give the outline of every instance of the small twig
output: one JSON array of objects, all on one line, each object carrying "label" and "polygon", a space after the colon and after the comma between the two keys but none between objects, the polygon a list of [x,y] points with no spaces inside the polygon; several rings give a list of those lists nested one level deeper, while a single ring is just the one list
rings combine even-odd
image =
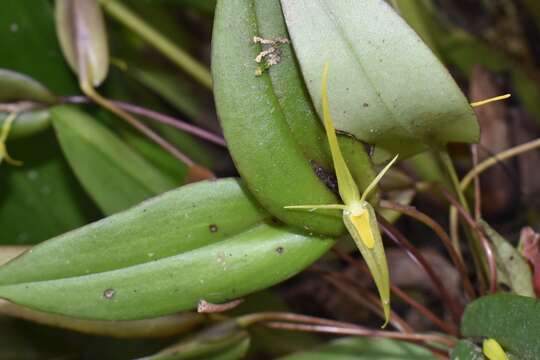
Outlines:
[{"label": "small twig", "polygon": [[484,230],[460,204],[450,195],[446,189],[442,188],[440,189],[443,194],[458,212],[460,215],[467,223],[477,234],[485,256],[488,264],[490,284],[490,292],[494,294],[497,290],[497,272],[496,261],[494,253],[492,248],[485,234]]},{"label": "small twig", "polygon": [[[133,114],[142,116],[149,119],[171,126],[198,137],[202,139],[226,148],[226,143],[224,139],[218,135],[212,133],[174,117],[152,110],[129,103],[113,100],[109,101],[120,108]],[[71,96],[69,97],[60,98],[62,102],[78,104],[91,103],[90,99],[82,96]]]},{"label": "small twig", "polygon": [[[376,297],[366,291],[361,295],[345,281],[341,279],[345,275],[330,273],[328,273],[323,277],[339,290],[348,296],[352,300],[365,307],[370,310],[382,319],[385,320],[384,312],[382,310],[380,306],[380,300]],[[413,329],[399,315],[392,311],[389,322],[397,331],[408,333],[414,333]]]},{"label": "small twig", "polygon": [[438,343],[451,348],[455,346],[457,342],[455,339],[438,335],[426,334],[409,334],[397,332],[374,330],[358,327],[357,328],[338,326],[325,325],[303,324],[280,322],[271,322],[264,324],[268,327],[276,329],[299,331],[313,332],[334,334],[384,338],[408,341],[412,342],[431,343]]},{"label": "small twig", "polygon": [[392,241],[404,249],[412,260],[424,270],[437,290],[440,298],[448,307],[453,319],[456,324],[460,324],[461,316],[463,311],[461,307],[450,294],[447,290],[442,281],[420,252],[412,245],[402,233],[391,224],[383,218],[379,216],[378,220],[382,230]]},{"label": "small twig", "polygon": [[[474,179],[475,201],[475,217],[476,221],[480,221],[482,218],[482,208],[481,210],[482,205],[481,190],[480,177],[478,174]],[[478,148],[477,144],[471,144],[471,150],[473,162],[473,167],[477,167],[479,159]]]},{"label": "small twig", "polygon": [[186,155],[181,152],[166,140],[150,128],[128,113],[101,95],[94,89],[92,85],[86,82],[81,82],[81,88],[85,94],[99,105],[108,110],[132,126],[144,135],[160,146],[174,157],[189,167],[196,166],[195,162]]},{"label": "small twig", "polygon": [[393,210],[411,217],[421,222],[433,230],[441,240],[447,251],[452,261],[456,267],[462,279],[465,291],[469,299],[472,300],[476,298],[475,290],[468,276],[468,270],[462,258],[455,249],[449,236],[443,228],[434,220],[426,214],[413,207],[390,202],[385,200],[382,200],[379,205],[382,208]]},{"label": "small twig", "polygon": [[198,303],[197,312],[200,313],[210,314],[217,313],[221,313],[235,308],[244,302],[244,299],[237,299],[227,303],[219,304],[214,304],[202,299]]},{"label": "small twig", "polygon": [[[458,336],[459,332],[455,326],[448,324],[441,319],[430,310],[416,301],[394,284],[390,284],[392,293],[423,315],[443,331],[454,336]],[[343,259],[352,266],[358,269],[368,275],[370,275],[369,269],[365,265],[348,254],[338,249],[334,248],[333,251],[337,256]]]},{"label": "small twig", "polygon": [[460,188],[464,191],[466,190],[474,178],[486,170],[499,163],[505,160],[525,153],[536,149],[540,147],[540,138],[535,140],[531,141],[515,147],[504,151],[493,156],[487,159],[478,165],[469,172],[463,179],[460,184]]}]

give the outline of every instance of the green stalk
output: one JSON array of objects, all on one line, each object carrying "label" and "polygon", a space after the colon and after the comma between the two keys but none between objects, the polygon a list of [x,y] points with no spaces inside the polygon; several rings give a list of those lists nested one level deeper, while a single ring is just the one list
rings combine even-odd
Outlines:
[{"label": "green stalk", "polygon": [[212,90],[212,79],[209,70],[202,64],[182,49],[177,46],[124,5],[119,0],[100,0],[100,1],[107,13],[135,33],[141,37],[170,60],[208,89]]}]

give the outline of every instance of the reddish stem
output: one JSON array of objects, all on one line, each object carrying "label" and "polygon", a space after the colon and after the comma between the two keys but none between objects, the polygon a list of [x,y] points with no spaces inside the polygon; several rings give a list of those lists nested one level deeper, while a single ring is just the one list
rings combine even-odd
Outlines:
[{"label": "reddish stem", "polygon": [[454,299],[443,285],[442,281],[420,252],[415,248],[399,230],[382,217],[378,216],[378,220],[382,230],[394,243],[404,248],[411,259],[424,270],[437,290],[440,298],[447,306],[455,323],[459,324],[463,310],[461,306]]}]

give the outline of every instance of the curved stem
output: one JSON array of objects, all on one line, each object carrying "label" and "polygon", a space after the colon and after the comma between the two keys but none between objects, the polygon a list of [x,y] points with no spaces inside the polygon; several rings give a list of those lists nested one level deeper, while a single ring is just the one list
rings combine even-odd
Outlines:
[{"label": "curved stem", "polygon": [[437,222],[427,215],[417,210],[416,208],[395,203],[384,200],[382,200],[379,205],[382,208],[393,210],[402,213],[421,222],[433,230],[441,240],[447,251],[452,261],[456,267],[462,279],[465,291],[469,299],[472,300],[476,298],[475,290],[468,276],[468,270],[462,258],[455,249],[450,238],[446,232]]},{"label": "curved stem", "polygon": [[540,148],[540,139],[537,139],[523,144],[504,151],[493,156],[487,159],[478,165],[469,172],[463,179],[460,184],[460,188],[462,191],[466,190],[475,177],[479,175],[486,170],[502,161],[522,154],[532,150]]},{"label": "curved stem", "polygon": [[480,244],[484,252],[485,258],[487,262],[488,266],[490,285],[490,292],[495,293],[497,290],[497,272],[496,261],[494,253],[488,240],[486,237],[483,229],[461,205],[448,193],[446,189],[442,188],[441,187],[441,191],[456,210],[472,229],[477,233]]},{"label": "curved stem", "polygon": [[[443,331],[454,336],[458,336],[459,333],[456,327],[446,323],[425,306],[419,303],[412,298],[398,287],[390,283],[392,293],[413,308],[423,315]],[[334,247],[333,252],[338,256],[354,267],[368,275],[370,275],[369,269],[362,263],[356,260],[348,254]]]},{"label": "curved stem", "polygon": [[356,328],[325,325],[301,324],[278,322],[270,322],[264,325],[268,327],[276,329],[299,331],[325,333],[331,334],[350,335],[368,337],[374,337],[392,339],[416,342],[429,343],[438,343],[451,348],[455,346],[457,342],[455,339],[443,336],[430,334],[412,334],[388,331],[374,330],[360,327]]},{"label": "curved stem", "polygon": [[[220,146],[226,147],[226,141],[220,136],[208,131],[171,116],[146,108],[122,101],[110,100],[109,101],[118,107],[133,114],[142,116],[149,119],[171,126],[183,131]],[[61,98],[61,102],[68,103],[82,104],[91,102],[90,100],[83,96],[70,96]]]},{"label": "curved stem", "polygon": [[194,167],[195,162],[185,155],[147,126],[125,111],[119,108],[113,103],[99,94],[91,85],[86,82],[80,84],[83,91],[87,96],[98,104],[124,120],[154,142],[160,146],[174,157],[190,167]]},{"label": "curved stem", "polygon": [[439,297],[447,306],[455,323],[459,324],[463,311],[461,307],[450,294],[444,285],[442,281],[419,251],[409,242],[403,234],[387,221],[383,217],[378,218],[382,230],[394,243],[404,248],[411,259],[424,270],[439,293]]},{"label": "curved stem", "polygon": [[208,89],[212,91],[212,78],[208,69],[185,51],[176,45],[152,27],[140,17],[124,5],[119,0],[100,0],[100,2],[108,13],[121,23],[132,31],[137,34],[191,76]]}]

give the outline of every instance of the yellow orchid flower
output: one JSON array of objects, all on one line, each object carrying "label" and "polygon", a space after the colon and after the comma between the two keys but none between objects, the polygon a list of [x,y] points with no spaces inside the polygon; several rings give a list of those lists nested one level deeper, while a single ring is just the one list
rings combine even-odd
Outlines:
[{"label": "yellow orchid flower", "polygon": [[509,360],[508,356],[506,354],[500,345],[496,340],[492,339],[486,339],[483,343],[483,352],[486,357],[490,360]]},{"label": "yellow orchid flower", "polygon": [[338,144],[336,133],[330,113],[328,95],[328,64],[325,64],[323,73],[322,90],[322,99],[323,119],[338,182],[339,192],[344,204],[287,206],[288,209],[300,209],[313,211],[320,209],[341,210],[344,224],[356,244],[368,266],[378,290],[381,300],[385,318],[384,328],[388,323],[390,318],[390,287],[388,267],[381,236],[373,207],[366,199],[372,190],[374,190],[380,180],[398,158],[397,156],[382,170],[360,196],[358,188],[346,164]]},{"label": "yellow orchid flower", "polygon": [[0,165],[4,158],[6,162],[12,165],[19,166],[23,164],[22,162],[11,158],[7,151],[6,143],[12,124],[16,118],[18,114],[14,112],[9,114],[9,115],[5,120],[3,124],[2,128],[0,132]]}]

